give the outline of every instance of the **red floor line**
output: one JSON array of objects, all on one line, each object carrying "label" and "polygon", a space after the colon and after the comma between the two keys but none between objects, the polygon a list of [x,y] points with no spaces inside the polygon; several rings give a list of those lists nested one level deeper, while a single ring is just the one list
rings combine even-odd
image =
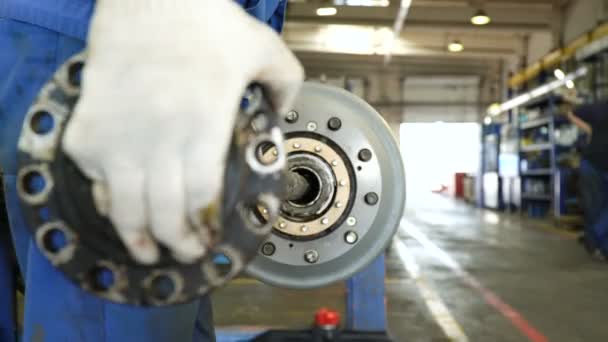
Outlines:
[{"label": "red floor line", "polygon": [[513,324],[516,328],[532,342],[547,342],[548,338],[545,336],[528,322],[521,314],[490,290],[486,288],[468,273],[461,274],[461,276],[467,285],[479,292],[486,303],[494,308]]},{"label": "red floor line", "polygon": [[406,221],[402,221],[405,225],[405,231],[427,249],[436,258],[449,268],[462,279],[464,283],[479,293],[486,303],[495,309],[505,317],[515,327],[532,342],[547,342],[548,338],[526,320],[524,316],[504,301],[496,294],[482,285],[474,276],[464,270],[452,257],[433,242],[415,226]]}]

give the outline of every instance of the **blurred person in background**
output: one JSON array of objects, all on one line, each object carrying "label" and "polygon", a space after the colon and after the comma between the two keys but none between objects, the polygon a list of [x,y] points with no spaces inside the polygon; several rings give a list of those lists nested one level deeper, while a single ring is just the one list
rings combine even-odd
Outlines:
[{"label": "blurred person in background", "polygon": [[570,104],[566,110],[567,118],[580,129],[587,134],[589,140],[582,157],[580,168],[580,186],[582,205],[585,217],[585,229],[582,241],[589,252],[595,257],[602,260],[608,259],[608,102],[603,101],[595,104],[581,104],[581,100],[576,97],[576,91],[572,90],[565,97]]}]

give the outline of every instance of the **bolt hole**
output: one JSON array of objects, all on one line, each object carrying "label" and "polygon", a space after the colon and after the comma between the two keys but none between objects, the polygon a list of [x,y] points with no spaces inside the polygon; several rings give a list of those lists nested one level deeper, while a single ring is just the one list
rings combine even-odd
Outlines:
[{"label": "bolt hole", "polygon": [[159,275],[155,277],[151,280],[149,292],[151,296],[156,299],[161,301],[165,301],[169,299],[173,294],[176,290],[176,286],[174,280],[170,277],[166,275]]},{"label": "bolt hole", "polygon": [[218,253],[214,255],[214,258],[222,257],[229,261],[228,262],[228,263],[219,264],[215,264],[216,273],[218,277],[222,278],[226,278],[230,273],[232,269],[232,260],[226,255],[222,253]]},{"label": "bolt hole", "polygon": [[250,99],[248,97],[243,97],[241,100],[240,107],[243,111],[244,110],[248,108],[250,103]]},{"label": "bolt hole", "polygon": [[256,158],[261,164],[266,166],[270,165],[274,163],[278,160],[278,156],[274,154],[265,155],[268,151],[274,148],[277,152],[276,146],[273,142],[269,141],[262,141],[256,146],[255,151]]},{"label": "bolt hole", "polygon": [[44,177],[40,172],[36,171],[29,171],[23,176],[22,181],[22,187],[27,194],[31,195],[35,195],[41,193],[45,189],[46,185],[46,181]]},{"label": "bolt hole", "polygon": [[114,284],[115,280],[114,272],[109,268],[105,266],[96,266],[91,270],[89,272],[89,282],[92,287],[94,291],[106,291],[110,289]]},{"label": "bolt hole", "polygon": [[45,135],[52,131],[55,125],[53,116],[49,112],[45,111],[39,111],[34,113],[32,117],[30,122],[30,126],[33,132],[40,135]]},{"label": "bolt hole", "polygon": [[362,167],[360,166],[358,166],[357,169],[358,171],[362,171]]},{"label": "bolt hole", "polygon": [[[264,208],[269,208],[264,202],[260,202],[256,205],[252,206],[247,206],[245,209],[245,214],[244,216],[248,222],[252,224],[257,228],[261,229],[266,227],[268,225],[268,221],[264,213]],[[266,210],[266,215],[270,214]]]},{"label": "bolt hole", "polygon": [[294,247],[293,243],[290,243],[289,246],[289,248],[293,248]]},{"label": "bolt hole", "polygon": [[65,233],[61,229],[57,228],[53,228],[48,230],[45,234],[43,238],[43,243],[45,250],[51,253],[56,254],[58,253],[68,245],[68,239]]},{"label": "bolt hole", "polygon": [[84,62],[76,62],[69,66],[68,71],[68,79],[70,84],[75,87],[80,87],[82,79],[82,70],[84,66]]}]

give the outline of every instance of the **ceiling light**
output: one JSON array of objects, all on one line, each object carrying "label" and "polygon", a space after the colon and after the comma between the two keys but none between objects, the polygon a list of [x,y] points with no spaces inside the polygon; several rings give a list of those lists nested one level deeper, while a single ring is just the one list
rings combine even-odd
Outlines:
[{"label": "ceiling light", "polygon": [[563,80],[565,77],[566,76],[564,72],[560,69],[555,69],[554,72],[554,76],[559,80]]},{"label": "ceiling light", "polygon": [[489,106],[487,111],[489,115],[496,116],[500,114],[502,110],[501,105],[498,103],[494,103]]},{"label": "ceiling light", "polygon": [[471,17],[471,23],[475,25],[481,26],[489,24],[491,21],[491,19],[484,11],[480,9]]},{"label": "ceiling light", "polygon": [[453,40],[448,46],[448,50],[451,52],[462,52],[464,49],[464,45],[458,40]]},{"label": "ceiling light", "polygon": [[492,122],[492,118],[488,116],[487,115],[484,119],[484,124],[486,125],[490,125]]},{"label": "ceiling light", "polygon": [[316,14],[319,16],[331,16],[336,15],[337,11],[338,10],[334,7],[321,7],[316,10]]},{"label": "ceiling light", "polygon": [[567,80],[565,84],[568,89],[574,89],[575,87],[575,83],[571,80]]}]

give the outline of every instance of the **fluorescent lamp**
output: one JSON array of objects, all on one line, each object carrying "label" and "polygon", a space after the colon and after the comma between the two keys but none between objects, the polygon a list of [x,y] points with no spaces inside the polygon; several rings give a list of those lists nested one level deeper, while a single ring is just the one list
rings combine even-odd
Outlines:
[{"label": "fluorescent lamp", "polygon": [[319,16],[332,16],[337,14],[337,9],[334,7],[321,7],[316,10],[316,14]]},{"label": "fluorescent lamp", "polygon": [[491,18],[481,9],[476,12],[474,16],[471,17],[471,23],[474,25],[481,26],[489,24],[491,22]]},{"label": "fluorescent lamp", "polygon": [[564,72],[560,69],[555,69],[554,72],[555,77],[559,80],[563,80],[566,76]]},{"label": "fluorescent lamp", "polygon": [[460,41],[456,40],[455,40],[448,45],[448,50],[451,52],[461,52],[464,50],[464,46]]},{"label": "fluorescent lamp", "polygon": [[533,98],[542,96],[561,87],[565,86],[570,89],[575,88],[574,80],[584,76],[588,73],[587,67],[580,67],[579,69],[567,75],[561,80],[557,79],[514,98],[500,104],[500,110],[491,106],[488,109],[487,113],[492,116],[496,116],[503,112],[507,111],[524,104]]}]

